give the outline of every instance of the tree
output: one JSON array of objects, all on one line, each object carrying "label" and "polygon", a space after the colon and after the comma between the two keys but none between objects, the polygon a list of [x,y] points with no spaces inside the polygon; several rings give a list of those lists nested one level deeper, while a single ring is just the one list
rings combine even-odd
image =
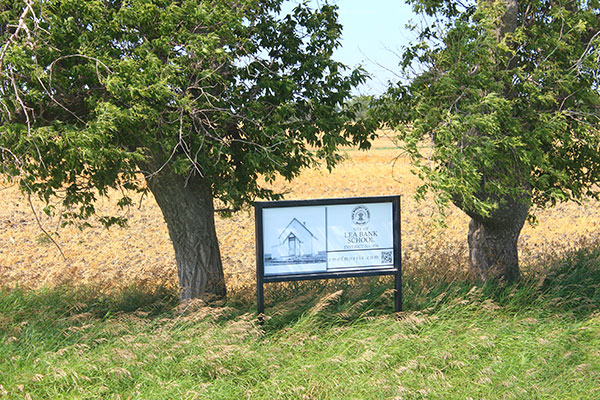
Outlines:
[{"label": "tree", "polygon": [[357,121],[363,121],[368,118],[368,110],[373,100],[373,96],[367,95],[355,95],[346,103],[347,107],[353,108],[356,112],[355,117]]},{"label": "tree", "polygon": [[[330,57],[339,43],[341,28],[337,21],[336,7],[326,4],[314,11],[301,3],[288,15],[280,16],[282,0],[4,0],[0,1],[0,36],[3,42],[0,57],[0,172],[17,180],[25,194],[36,194],[47,202],[46,212],[59,213],[66,221],[83,221],[95,214],[94,201],[112,188],[124,189],[119,205],[124,208],[132,203],[132,193],[149,190],[153,194],[165,218],[175,250],[182,300],[207,294],[225,295],[222,264],[214,224],[215,200],[219,211],[228,213],[258,198],[273,199],[281,197],[260,182],[270,182],[279,175],[291,180],[303,168],[322,161],[331,168],[340,158],[335,149],[350,143],[368,147],[369,126],[362,124],[346,124],[355,115],[350,108],[341,109],[353,88],[365,80],[362,69],[350,71]],[[125,223],[121,215],[100,215],[98,220],[106,225]]]},{"label": "tree", "polygon": [[[471,270],[480,278],[514,280],[519,276],[517,241],[526,219],[535,217],[535,210],[569,200],[579,201],[587,197],[597,198],[600,175],[600,96],[598,90],[600,82],[600,6],[598,1],[526,0],[481,0],[471,3],[445,0],[410,0],[415,11],[424,15],[425,27],[418,31],[418,42],[406,48],[400,65],[406,79],[394,85],[376,102],[376,116],[387,125],[398,129],[403,149],[409,153],[416,171],[424,182],[417,195],[431,191],[442,208],[452,202],[471,217],[468,238]],[[427,139],[432,144],[431,153],[424,154],[419,148]]]}]

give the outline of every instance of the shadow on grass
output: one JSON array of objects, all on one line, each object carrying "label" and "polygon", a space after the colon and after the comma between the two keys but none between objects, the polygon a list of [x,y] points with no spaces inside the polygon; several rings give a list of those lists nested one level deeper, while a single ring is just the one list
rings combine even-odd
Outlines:
[{"label": "shadow on grass", "polygon": [[[437,279],[434,271],[424,280],[422,275],[428,266],[407,267],[403,279],[404,311],[435,313],[458,301],[477,305],[486,301],[508,312],[516,312],[534,309],[542,315],[569,315],[575,318],[585,318],[600,309],[600,246],[591,246],[573,252],[550,262],[546,268],[536,268],[544,272],[526,274],[519,282],[513,284],[489,283],[477,286],[465,279],[463,274],[453,275],[443,271]],[[178,319],[182,314],[197,312],[199,307],[217,323],[226,323],[243,315],[254,315],[256,308],[254,287],[244,287],[231,292],[227,300],[195,303],[194,307],[179,305],[176,290],[157,287],[134,285],[105,295],[93,287],[64,286],[33,291],[18,289],[0,289],[0,336],[9,336],[11,329],[24,323],[41,325],[55,330],[68,329],[78,315],[86,314],[96,320],[105,321],[130,313],[149,319]],[[373,277],[332,280],[294,282],[266,285],[266,321],[263,328],[266,334],[277,332],[291,325],[310,321],[311,328],[317,329],[321,326],[346,325],[393,313],[393,277]]]},{"label": "shadow on grass", "polygon": [[[464,271],[449,275],[447,271],[432,272],[425,279],[421,274],[427,270],[427,266],[408,267],[403,277],[403,312],[438,313],[454,304],[491,307],[510,313],[534,311],[541,316],[559,315],[568,317],[585,319],[600,309],[600,247],[595,245],[577,250],[553,259],[546,264],[528,270],[541,272],[525,272],[520,280],[512,284],[491,282],[476,284],[467,279]],[[347,324],[382,315],[393,313],[393,277],[381,277],[343,280],[298,282],[268,286],[266,292],[266,331],[277,330],[306,318],[312,318],[316,325]]]},{"label": "shadow on grass", "polygon": [[68,323],[75,316],[84,314],[90,318],[99,319],[108,319],[112,316],[125,313],[140,312],[150,317],[164,314],[174,308],[178,304],[176,292],[160,287],[156,287],[132,285],[109,293],[102,293],[97,288],[85,286],[74,286],[65,284],[60,286],[31,290],[16,288],[0,288],[0,334],[9,322],[15,324],[31,323],[60,324]]}]

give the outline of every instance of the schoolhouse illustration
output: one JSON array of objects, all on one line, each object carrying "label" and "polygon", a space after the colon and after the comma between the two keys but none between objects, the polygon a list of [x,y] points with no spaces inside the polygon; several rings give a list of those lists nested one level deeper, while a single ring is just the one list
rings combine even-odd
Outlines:
[{"label": "schoolhouse illustration", "polygon": [[272,246],[271,258],[276,259],[291,259],[303,257],[318,256],[317,244],[316,243],[317,239],[309,229],[301,222],[294,217],[291,221],[281,233],[278,238],[278,244]]}]

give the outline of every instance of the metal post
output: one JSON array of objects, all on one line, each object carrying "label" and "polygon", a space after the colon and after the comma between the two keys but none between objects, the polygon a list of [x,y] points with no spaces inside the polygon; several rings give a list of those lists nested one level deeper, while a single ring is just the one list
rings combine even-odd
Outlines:
[{"label": "metal post", "polygon": [[263,325],[264,321],[264,284],[260,278],[257,283],[257,317],[259,324]]},{"label": "metal post", "polygon": [[262,211],[262,203],[255,203],[255,232],[256,236],[255,240],[257,252],[256,253],[257,275],[256,279],[257,285],[257,317],[259,324],[263,325],[264,321],[264,261],[263,240]]},{"label": "metal post", "polygon": [[401,200],[399,196],[394,199],[394,250],[395,251],[394,258],[394,262],[396,271],[395,276],[395,312],[399,312],[402,311],[402,271],[401,230]]},{"label": "metal post", "polygon": [[399,312],[402,311],[402,283],[401,270],[398,270],[395,274],[395,312]]}]

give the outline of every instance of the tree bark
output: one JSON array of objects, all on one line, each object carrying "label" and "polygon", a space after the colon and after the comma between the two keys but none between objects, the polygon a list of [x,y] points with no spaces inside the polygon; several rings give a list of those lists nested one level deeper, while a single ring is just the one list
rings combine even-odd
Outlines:
[{"label": "tree bark", "polygon": [[163,165],[150,162],[142,166],[142,170],[154,172],[146,177],[147,184],[162,212],[167,224],[169,233],[175,252],[180,288],[180,299],[184,300],[193,298],[214,296],[221,297],[225,296],[226,290],[221,258],[214,220],[214,210],[211,186],[202,178],[196,174],[186,177],[176,174],[169,165]]},{"label": "tree bark", "polygon": [[[506,198],[496,199],[499,206],[490,216],[484,217],[471,212],[467,212],[471,218],[468,235],[470,271],[481,280],[496,280],[513,281],[519,278],[520,273],[519,269],[517,244],[520,233],[529,212],[531,189],[528,184],[521,181],[521,183],[516,183],[517,187],[521,187],[523,195],[516,199]],[[518,14],[520,2],[516,0],[502,0],[506,9],[495,31],[497,42],[502,41],[506,34],[514,32],[518,25]],[[491,197],[486,193],[481,193],[480,198],[485,199]],[[478,0],[478,3],[487,2],[492,2],[492,0]],[[528,176],[527,171],[521,171],[521,176]],[[503,68],[512,68],[509,64]],[[460,202],[456,204],[460,207]]]},{"label": "tree bark", "polygon": [[473,274],[483,281],[492,280],[514,281],[520,277],[517,244],[520,233],[528,214],[529,204],[525,201],[509,201],[490,218],[483,218],[472,215],[469,227],[468,238],[470,269]]}]

